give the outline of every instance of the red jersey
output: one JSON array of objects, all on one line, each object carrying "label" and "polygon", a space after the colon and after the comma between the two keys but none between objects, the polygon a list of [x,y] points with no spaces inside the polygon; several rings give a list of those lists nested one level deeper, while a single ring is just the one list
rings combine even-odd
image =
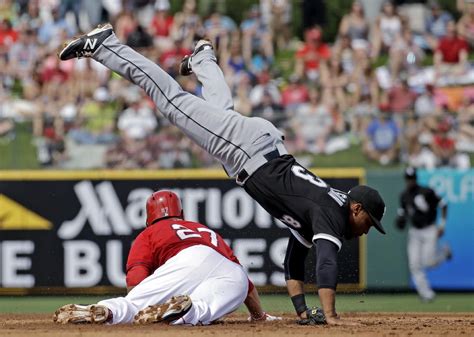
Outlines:
[{"label": "red jersey", "polygon": [[462,50],[468,51],[469,47],[468,43],[463,39],[458,37],[450,38],[445,37],[441,39],[437,48],[441,53],[443,57],[443,62],[450,63],[459,63],[459,55]]},{"label": "red jersey", "polygon": [[203,245],[208,246],[235,263],[240,264],[238,260],[234,255],[231,249],[225,242],[220,235],[202,224],[178,219],[164,219],[148,227],[140,233],[132,245],[129,253],[126,270],[127,270],[127,275],[126,279],[128,287],[135,286],[174,256],[186,248],[196,245]]},{"label": "red jersey", "polygon": [[304,60],[304,66],[305,70],[315,70],[319,69],[320,62],[321,60],[330,59],[331,53],[329,46],[323,43],[317,46],[308,44],[304,44],[296,53],[295,57]]}]

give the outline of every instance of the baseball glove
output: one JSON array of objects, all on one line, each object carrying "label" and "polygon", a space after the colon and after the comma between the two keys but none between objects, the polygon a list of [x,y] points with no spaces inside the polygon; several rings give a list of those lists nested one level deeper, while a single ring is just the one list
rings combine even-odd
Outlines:
[{"label": "baseball glove", "polygon": [[315,307],[306,310],[307,318],[298,320],[297,323],[300,325],[320,325],[327,324],[323,310],[319,308]]}]

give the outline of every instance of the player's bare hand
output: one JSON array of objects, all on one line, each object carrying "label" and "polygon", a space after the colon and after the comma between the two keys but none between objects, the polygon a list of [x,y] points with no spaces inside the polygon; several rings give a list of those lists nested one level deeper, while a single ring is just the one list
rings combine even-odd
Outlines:
[{"label": "player's bare hand", "polygon": [[328,325],[348,326],[362,326],[362,324],[358,322],[352,321],[346,319],[342,319],[338,316],[336,317],[326,317],[326,321]]}]

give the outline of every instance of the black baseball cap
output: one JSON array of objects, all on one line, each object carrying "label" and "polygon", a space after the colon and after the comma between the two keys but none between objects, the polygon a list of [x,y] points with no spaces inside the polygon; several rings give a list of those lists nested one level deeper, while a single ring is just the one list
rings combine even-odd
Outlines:
[{"label": "black baseball cap", "polygon": [[417,173],[416,168],[412,167],[407,167],[404,172],[405,179],[412,179],[416,180],[417,178]]},{"label": "black baseball cap", "polygon": [[377,230],[383,234],[387,234],[382,226],[381,221],[384,215],[386,207],[384,202],[378,191],[368,186],[364,185],[359,185],[352,188],[348,193],[348,194],[353,201],[360,203],[367,212],[372,220],[374,226]]}]

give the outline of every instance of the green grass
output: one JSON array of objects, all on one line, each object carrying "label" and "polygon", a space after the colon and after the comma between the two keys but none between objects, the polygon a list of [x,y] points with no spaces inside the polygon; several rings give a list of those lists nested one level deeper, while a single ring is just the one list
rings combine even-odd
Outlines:
[{"label": "green grass", "polygon": [[[474,294],[439,294],[435,301],[430,303],[421,303],[415,294],[395,294],[391,295],[381,294],[373,294],[369,295],[361,294],[352,294],[350,295],[338,295],[337,300],[337,308],[339,312],[449,312],[474,312]],[[0,297],[0,312],[23,313],[51,313],[60,306],[70,303],[95,303],[105,297],[72,297],[58,297]],[[283,312],[294,312],[289,297],[285,295],[263,295],[261,298],[264,309],[270,312],[280,313]],[[309,297],[307,300],[308,305],[318,305],[317,300],[313,297]],[[245,307],[241,307],[239,311],[245,311]]]},{"label": "green grass", "polygon": [[3,140],[0,143],[0,169],[37,169],[39,166],[36,157],[36,149],[32,142],[32,129],[31,123],[17,123],[15,127],[15,138],[6,144]]}]

